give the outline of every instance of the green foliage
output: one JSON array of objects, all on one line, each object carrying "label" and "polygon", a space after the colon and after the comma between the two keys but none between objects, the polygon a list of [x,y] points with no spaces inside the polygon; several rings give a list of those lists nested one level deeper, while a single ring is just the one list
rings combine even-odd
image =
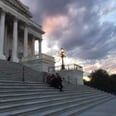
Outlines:
[{"label": "green foliage", "polygon": [[115,93],[116,95],[116,74],[112,74],[111,76],[110,74],[111,85],[112,89],[112,93]]},{"label": "green foliage", "polygon": [[110,74],[110,78],[112,78],[116,79],[116,74],[112,74],[111,76]]},{"label": "green foliage", "polygon": [[99,69],[94,71],[90,74],[90,77],[94,78],[92,79],[97,79],[95,78],[99,79],[104,78],[108,78],[109,76],[109,74],[107,73],[108,72],[102,69]]},{"label": "green foliage", "polygon": [[92,71],[90,75],[88,76],[92,78],[90,82],[88,83],[85,82],[85,84],[96,88],[101,90],[109,92],[114,93],[116,92],[116,74],[110,75],[109,76],[108,72],[102,69],[97,69],[99,70]]}]

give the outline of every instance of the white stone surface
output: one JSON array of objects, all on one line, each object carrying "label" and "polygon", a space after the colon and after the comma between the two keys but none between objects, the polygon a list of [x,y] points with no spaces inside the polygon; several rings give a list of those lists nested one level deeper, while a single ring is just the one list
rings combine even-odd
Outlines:
[{"label": "white stone surface", "polygon": [[77,70],[60,70],[62,71],[58,71],[58,72],[66,81],[75,85],[83,85],[83,71]]},{"label": "white stone surface", "polygon": [[95,106],[97,107],[91,109],[91,110],[86,111],[83,113],[77,116],[116,116],[116,99],[114,99],[110,101],[103,104],[99,106]]},{"label": "white stone surface", "polygon": [[14,62],[18,62],[19,61],[17,57],[17,52],[18,46],[17,48],[18,44],[18,22],[17,18],[14,18],[13,29],[13,42],[12,55],[12,59]]},{"label": "white stone surface", "polygon": [[28,28],[26,24],[25,23],[24,32],[24,57],[27,57],[28,55]]},{"label": "white stone surface", "polygon": [[23,59],[25,61],[23,62],[26,66],[30,67],[35,70],[38,71],[48,72],[48,68],[50,67],[54,67],[54,62],[55,64],[54,59],[54,57],[49,56],[45,54],[41,54],[41,59],[40,56],[31,57]]}]

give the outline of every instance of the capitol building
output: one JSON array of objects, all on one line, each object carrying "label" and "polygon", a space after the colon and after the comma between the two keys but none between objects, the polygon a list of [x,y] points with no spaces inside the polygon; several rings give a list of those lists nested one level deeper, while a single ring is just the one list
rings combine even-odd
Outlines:
[{"label": "capitol building", "polygon": [[[54,58],[45,54],[43,54],[41,49],[42,47],[42,36],[45,32],[42,30],[42,26],[38,24],[35,23],[32,19],[32,13],[28,10],[30,9],[18,0],[0,0],[0,59],[4,60],[8,60],[8,59],[13,62],[21,62],[36,69],[36,70],[40,70],[44,71],[48,70],[49,65],[50,66],[54,66]],[[38,41],[38,54],[35,55],[35,41]]]}]

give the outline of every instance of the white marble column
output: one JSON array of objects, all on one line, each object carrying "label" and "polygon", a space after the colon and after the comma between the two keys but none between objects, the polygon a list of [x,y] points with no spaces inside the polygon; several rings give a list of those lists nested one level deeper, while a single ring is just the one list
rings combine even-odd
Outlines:
[{"label": "white marble column", "polygon": [[18,51],[18,19],[16,18],[14,18],[13,27],[13,42],[12,55],[12,59],[14,62],[18,62],[19,61],[17,57]]},{"label": "white marble column", "polygon": [[24,34],[24,57],[28,57],[28,28],[26,24],[25,23]]},{"label": "white marble column", "polygon": [[7,58],[9,54],[8,51],[8,46],[7,42],[8,44],[7,39],[8,34],[7,31],[7,24],[5,27],[5,33],[4,46],[4,51],[6,58]]},{"label": "white marble column", "polygon": [[32,54],[34,57],[35,53],[35,39],[33,35],[32,42]]},{"label": "white marble column", "polygon": [[5,32],[5,15],[6,15],[4,11],[1,11],[0,22],[0,59],[4,59],[3,60],[7,58],[4,56],[4,46]]},{"label": "white marble column", "polygon": [[40,39],[38,40],[39,44],[39,56],[41,59],[42,47],[42,39]]}]

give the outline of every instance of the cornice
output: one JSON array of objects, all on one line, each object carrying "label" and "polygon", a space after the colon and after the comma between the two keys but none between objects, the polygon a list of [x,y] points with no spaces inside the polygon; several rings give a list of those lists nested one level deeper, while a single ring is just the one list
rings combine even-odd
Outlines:
[{"label": "cornice", "polygon": [[41,36],[40,35],[45,33],[42,28],[43,27],[39,25],[34,22],[31,18],[29,14],[30,12],[29,13],[29,8],[21,3],[19,0],[0,0],[0,8],[4,11],[9,13],[15,17],[16,17],[20,20],[24,21],[29,27],[29,29],[32,34],[37,35],[35,36],[40,38],[38,39],[41,39]]},{"label": "cornice", "polygon": [[40,25],[39,25],[32,20],[30,20],[30,27],[36,31],[39,31],[39,33],[43,34],[46,33],[42,30],[42,26]]},{"label": "cornice", "polygon": [[30,9],[18,0],[0,0],[1,1],[14,9],[18,12],[19,12],[29,18],[32,18],[32,15],[30,11],[28,10]]}]

